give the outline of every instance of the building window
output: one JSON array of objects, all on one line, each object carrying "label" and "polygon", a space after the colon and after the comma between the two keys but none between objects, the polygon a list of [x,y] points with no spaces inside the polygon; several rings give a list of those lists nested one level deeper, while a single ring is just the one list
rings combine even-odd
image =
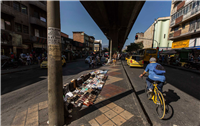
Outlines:
[{"label": "building window", "polygon": [[22,32],[22,28],[21,24],[15,23],[15,31],[20,32]]},{"label": "building window", "polygon": [[39,17],[39,13],[35,11],[34,10],[34,15],[33,16],[39,19],[41,19]]},{"label": "building window", "polygon": [[28,34],[29,32],[28,26],[23,25],[23,32]]},{"label": "building window", "polygon": [[17,2],[13,2],[13,7],[15,10],[20,11],[20,4]]},{"label": "building window", "polygon": [[179,26],[176,26],[174,29],[174,31],[178,31],[179,30]]},{"label": "building window", "polygon": [[197,21],[197,24],[196,29],[199,29],[200,27],[200,17]]},{"label": "building window", "polygon": [[38,37],[39,37],[39,30],[37,29],[35,29],[35,36]]},{"label": "building window", "polygon": [[182,27],[182,29],[185,29],[185,24],[183,24]]},{"label": "building window", "polygon": [[10,21],[5,21],[5,29],[8,30],[12,30],[11,24]]},{"label": "building window", "polygon": [[190,26],[189,31],[191,31],[195,30],[195,23],[196,21],[195,20],[190,22]]},{"label": "building window", "polygon": [[21,12],[25,14],[29,14],[26,12],[28,12],[27,9],[27,7],[23,5],[21,5]]},{"label": "building window", "polygon": [[1,29],[5,30],[5,26],[4,19],[1,19]]}]

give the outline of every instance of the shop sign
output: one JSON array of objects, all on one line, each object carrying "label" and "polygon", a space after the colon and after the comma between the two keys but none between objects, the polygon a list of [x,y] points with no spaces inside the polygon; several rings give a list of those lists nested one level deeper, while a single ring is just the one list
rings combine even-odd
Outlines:
[{"label": "shop sign", "polygon": [[185,40],[174,42],[172,44],[172,48],[187,48],[189,45],[189,41],[191,40],[187,39],[189,40]]}]

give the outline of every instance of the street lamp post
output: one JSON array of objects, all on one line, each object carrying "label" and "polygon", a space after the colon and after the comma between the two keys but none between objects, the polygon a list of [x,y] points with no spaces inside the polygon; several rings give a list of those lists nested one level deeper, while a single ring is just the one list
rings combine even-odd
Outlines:
[{"label": "street lamp post", "polygon": [[61,52],[61,43],[60,24],[60,2],[58,1],[47,1],[47,24],[48,30],[47,28],[48,34],[48,111],[49,125],[52,126],[60,126],[64,125],[64,111],[63,94],[63,90],[62,71]]}]

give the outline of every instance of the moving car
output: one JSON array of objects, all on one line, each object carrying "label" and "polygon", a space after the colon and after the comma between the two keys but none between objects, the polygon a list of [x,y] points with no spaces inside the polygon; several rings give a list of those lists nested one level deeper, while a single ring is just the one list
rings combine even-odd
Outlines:
[{"label": "moving car", "polygon": [[128,63],[129,67],[143,67],[144,65],[143,55],[131,55],[127,60],[127,65]]},{"label": "moving car", "polygon": [[[47,60],[45,60],[40,64],[40,68],[48,68],[48,65]],[[66,61],[65,58],[62,58],[62,66],[65,66],[66,65]]]}]

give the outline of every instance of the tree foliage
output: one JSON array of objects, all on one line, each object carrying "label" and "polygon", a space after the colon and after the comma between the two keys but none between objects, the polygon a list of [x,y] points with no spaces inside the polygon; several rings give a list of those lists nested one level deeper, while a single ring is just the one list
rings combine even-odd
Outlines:
[{"label": "tree foliage", "polygon": [[126,49],[127,52],[136,51],[143,48],[144,47],[142,42],[138,43],[132,43],[128,46],[127,47],[127,51]]}]

